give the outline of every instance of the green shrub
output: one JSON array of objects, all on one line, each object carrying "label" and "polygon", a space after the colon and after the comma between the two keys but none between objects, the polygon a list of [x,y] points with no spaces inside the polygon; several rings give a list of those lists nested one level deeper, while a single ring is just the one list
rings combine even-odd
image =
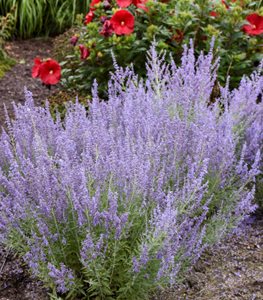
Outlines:
[{"label": "green shrub", "polygon": [[0,17],[0,78],[4,76],[5,72],[9,70],[15,63],[14,59],[9,58],[5,51],[4,50],[4,41],[9,39],[12,35],[14,31],[14,15],[12,10],[10,13],[9,13],[5,16]]},{"label": "green shrub", "polygon": [[7,55],[1,47],[0,48],[0,78],[2,78],[9,69],[10,71],[10,69],[15,63],[15,61],[7,56]]},{"label": "green shrub", "polygon": [[[123,66],[133,63],[136,71],[140,75],[145,75],[141,67],[145,59],[146,51],[154,38],[157,42],[157,49],[162,50],[170,50],[178,61],[182,51],[182,44],[186,43],[193,38],[196,54],[200,53],[202,49],[208,50],[213,35],[216,39],[215,55],[221,57],[221,61],[218,75],[220,82],[225,83],[226,76],[231,75],[231,87],[235,87],[243,74],[250,74],[263,56],[262,49],[262,35],[248,35],[242,29],[247,22],[246,17],[254,12],[262,14],[261,1],[244,0],[230,1],[216,1],[212,3],[208,0],[189,0],[153,1],[149,0],[146,4],[141,4],[142,8],[132,4],[124,9],[132,14],[135,18],[134,31],[130,34],[117,34],[109,31],[105,33],[105,19],[110,25],[113,16],[119,7],[116,1],[104,2],[97,2],[86,17],[86,26],[80,25],[77,32],[78,42],[63,60],[63,83],[65,87],[89,93],[93,81],[96,77],[101,92],[105,90],[109,72],[112,68],[112,51],[118,63]],[[79,45],[88,49],[88,57],[81,57]]]}]

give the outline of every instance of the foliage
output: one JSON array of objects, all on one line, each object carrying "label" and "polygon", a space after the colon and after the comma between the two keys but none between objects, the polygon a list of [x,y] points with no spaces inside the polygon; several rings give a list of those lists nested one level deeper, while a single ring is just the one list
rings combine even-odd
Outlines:
[{"label": "foliage", "polygon": [[5,51],[4,50],[4,41],[8,40],[12,35],[14,31],[14,15],[12,11],[5,16],[0,17],[0,78],[4,76],[5,72],[9,70],[15,63],[14,59],[9,58]]},{"label": "foliage", "polygon": [[[190,39],[194,40],[196,55],[202,50],[209,50],[211,38],[216,37],[215,55],[221,57],[219,72],[219,81],[225,84],[226,76],[231,75],[231,87],[237,86],[243,74],[250,74],[263,56],[262,49],[262,35],[256,36],[249,36],[242,31],[242,26],[247,22],[246,17],[251,13],[257,11],[262,14],[261,1],[243,0],[231,1],[189,0],[153,1],[149,0],[146,4],[146,9],[139,8],[132,4],[125,9],[135,16],[134,33],[118,35],[110,32],[111,30],[106,28],[112,17],[119,8],[118,1],[98,1],[90,10],[85,19],[86,26],[79,26],[78,33],[78,43],[63,60],[63,83],[65,87],[85,93],[90,93],[92,82],[95,77],[98,82],[100,91],[104,97],[109,76],[109,72],[113,70],[112,65],[112,50],[119,65],[126,66],[133,62],[136,72],[140,75],[146,76],[141,66],[144,64],[146,52],[154,38],[157,42],[158,51],[163,49],[170,50],[178,63],[183,50],[182,43],[188,43]],[[85,59],[81,59],[79,45],[84,45],[89,51],[90,55]]]},{"label": "foliage", "polygon": [[2,78],[6,72],[10,70],[10,69],[15,63],[15,61],[7,56],[7,55],[4,50],[0,47],[0,78]]},{"label": "foliage", "polygon": [[[255,98],[256,92],[262,92],[262,78],[259,73],[243,81],[236,93],[230,93],[226,88],[221,90],[221,98],[213,105],[207,106],[216,77],[217,63],[213,64],[212,52],[195,60],[193,48],[184,50],[181,67],[176,67],[175,62],[165,65],[163,56],[158,56],[156,50],[152,47],[147,65],[147,79],[144,84],[130,68],[124,69],[117,66],[109,85],[109,98],[106,103],[98,98],[96,83],[93,90],[93,98],[88,111],[79,103],[69,105],[64,122],[58,117],[55,123],[47,108],[35,107],[31,93],[26,90],[26,105],[15,106],[16,119],[7,121],[8,131],[3,133],[0,139],[0,226],[1,240],[21,254],[34,274],[44,281],[51,289],[54,299],[64,296],[68,299],[147,299],[150,292],[157,288],[174,282],[181,270],[196,260],[208,243],[213,243],[228,232],[256,207],[252,204],[255,176],[259,173],[260,153],[253,148],[244,146],[235,120],[242,119],[242,113],[249,107],[250,124],[254,123],[254,113],[258,108]],[[237,100],[246,108],[237,110]],[[250,157],[249,165],[244,161],[244,157]]]},{"label": "foliage", "polygon": [[55,37],[54,40],[53,44],[54,46],[52,50],[51,56],[56,58],[59,61],[63,61],[67,55],[71,52],[72,48],[72,46],[70,42],[71,37],[76,35],[78,31],[78,28],[83,20],[83,15],[77,15],[77,19],[75,25],[74,25],[63,33]]},{"label": "foliage", "polygon": [[3,41],[9,40],[12,36],[13,36],[15,28],[15,18],[14,13],[15,15],[14,9],[12,10],[4,16],[0,16],[0,42],[2,45]]},{"label": "foliage", "polygon": [[88,0],[79,1],[77,0],[0,0],[0,15],[5,15],[13,9],[15,10],[16,29],[16,33],[19,37],[26,38],[38,35],[52,35],[57,34],[65,30],[65,28],[70,27],[74,22],[76,14],[83,12],[87,9],[89,2]]}]

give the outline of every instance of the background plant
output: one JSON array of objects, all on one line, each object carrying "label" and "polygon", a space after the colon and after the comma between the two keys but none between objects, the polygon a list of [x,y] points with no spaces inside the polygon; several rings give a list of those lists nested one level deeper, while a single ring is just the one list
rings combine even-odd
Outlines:
[{"label": "background plant", "polygon": [[[168,66],[152,47],[147,66],[147,79],[144,84],[130,68],[124,69],[117,66],[109,85],[109,98],[107,102],[99,101],[96,83],[93,89],[93,97],[88,114],[84,107],[78,103],[69,105],[64,122],[52,118],[48,108],[34,107],[31,93],[26,91],[26,106],[15,106],[16,119],[7,121],[8,131],[3,133],[0,140],[0,234],[3,241],[22,255],[34,274],[44,281],[50,288],[54,298],[64,296],[70,299],[82,298],[117,299],[146,299],[155,288],[173,283],[185,267],[196,261],[206,245],[216,242],[256,208],[252,202],[255,176],[259,174],[260,152],[255,148],[251,153],[242,141],[235,115],[241,120],[243,111],[248,114],[250,124],[254,123],[255,94],[262,91],[262,76],[258,73],[243,81],[236,94],[230,93],[227,88],[221,90],[221,98],[213,105],[207,106],[215,81],[218,62],[213,63],[212,50],[207,56],[201,55],[196,61],[193,48],[185,47],[180,68],[173,61]],[[250,110],[234,110],[237,97],[245,102]],[[249,165],[244,161],[250,155]]]},{"label": "background plant", "polygon": [[4,49],[4,42],[9,39],[12,35],[14,31],[14,26],[15,22],[14,17],[14,12],[12,11],[5,16],[0,17],[0,79],[3,75],[4,77],[5,72],[9,70],[15,63],[15,61],[8,56]]},{"label": "background plant", "polygon": [[[246,16],[253,12],[262,13],[261,1],[246,0],[228,1],[200,1],[196,0],[178,1],[150,1],[146,3],[147,10],[139,8],[132,4],[124,9],[131,12],[135,18],[134,32],[129,35],[118,35],[114,34],[107,36],[101,34],[106,19],[110,19],[119,6],[116,1],[100,2],[95,5],[95,9],[90,8],[90,16],[87,16],[86,26],[80,26],[76,35],[79,37],[77,44],[63,61],[63,69],[64,85],[68,88],[74,89],[84,93],[90,92],[93,79],[97,78],[101,92],[106,91],[106,85],[109,78],[109,73],[112,69],[112,60],[111,53],[113,52],[118,63],[123,66],[133,63],[137,74],[146,75],[141,67],[144,63],[146,52],[154,38],[157,42],[158,51],[165,49],[172,52],[178,63],[182,52],[182,44],[193,38],[196,54],[204,49],[208,51],[211,38],[216,37],[215,55],[222,57],[218,75],[219,81],[224,84],[227,76],[231,75],[230,87],[236,87],[243,74],[250,74],[262,57],[262,36],[249,36],[242,31],[242,27],[246,22]],[[79,45],[85,46],[89,51],[89,56],[81,60]]]},{"label": "background plant", "polygon": [[13,9],[15,10],[16,31],[15,34],[20,37],[25,38],[41,35],[54,35],[63,32],[68,27],[72,26],[75,20],[76,14],[81,13],[86,11],[89,1],[87,0],[80,1],[76,0],[27,0],[0,0],[0,15],[4,16]]},{"label": "background plant", "polygon": [[[232,96],[234,100],[231,103],[231,107],[232,117],[235,122],[235,130],[239,133],[240,139],[240,143],[246,142],[247,152],[245,159],[251,164],[256,152],[257,152],[259,148],[262,154],[263,148],[263,110],[262,91],[263,87],[262,76],[260,78],[259,74],[262,74],[262,61],[258,69],[258,73],[254,73],[252,76],[252,81],[246,78],[242,79],[239,89],[232,91]],[[263,180],[262,174],[257,177],[256,196],[257,202],[262,209],[263,207]],[[263,170],[263,162],[261,159],[260,169]]]}]

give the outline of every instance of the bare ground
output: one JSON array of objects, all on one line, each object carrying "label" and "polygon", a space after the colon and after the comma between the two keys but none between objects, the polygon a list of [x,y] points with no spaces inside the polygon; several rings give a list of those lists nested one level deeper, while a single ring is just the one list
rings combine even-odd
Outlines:
[{"label": "bare ground", "polygon": [[5,105],[9,114],[13,115],[13,107],[12,102],[19,103],[24,103],[24,89],[25,87],[33,93],[34,99],[36,104],[39,104],[46,100],[50,95],[58,89],[57,87],[50,90],[41,84],[40,80],[31,77],[31,69],[33,65],[33,61],[36,56],[43,58],[47,58],[51,55],[51,51],[53,46],[53,40],[48,38],[44,39],[39,38],[39,39],[24,40],[7,43],[5,49],[9,55],[15,59],[17,63],[10,71],[6,73],[4,77],[0,79],[0,125],[4,125],[5,117],[3,105]]}]

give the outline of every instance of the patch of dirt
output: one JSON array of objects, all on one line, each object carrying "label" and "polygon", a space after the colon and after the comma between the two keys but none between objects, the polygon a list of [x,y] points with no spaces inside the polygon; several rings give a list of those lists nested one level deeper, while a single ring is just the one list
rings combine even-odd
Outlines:
[{"label": "patch of dirt", "polygon": [[12,253],[6,250],[0,245],[0,300],[48,300],[49,298],[47,292],[43,287],[41,283],[31,278],[26,267],[21,260]]},{"label": "patch of dirt", "polygon": [[53,87],[49,90],[41,84],[40,80],[32,78],[31,73],[31,69],[34,63],[33,61],[35,57],[47,58],[50,57],[53,46],[53,39],[49,38],[35,38],[37,39],[23,40],[6,43],[5,49],[9,56],[15,59],[17,63],[11,70],[6,73],[4,77],[0,79],[0,125],[2,126],[5,121],[5,115],[3,105],[5,104],[8,112],[12,117],[13,113],[13,107],[12,102],[19,103],[24,103],[24,86],[33,93],[34,99],[36,104],[39,105],[48,98],[56,91],[59,89],[59,86]]}]

